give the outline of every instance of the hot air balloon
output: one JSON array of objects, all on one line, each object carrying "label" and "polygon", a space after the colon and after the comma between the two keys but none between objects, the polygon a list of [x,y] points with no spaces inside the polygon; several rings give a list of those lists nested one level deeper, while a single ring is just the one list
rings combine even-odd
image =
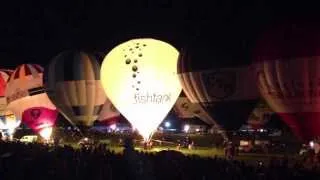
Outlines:
[{"label": "hot air balloon", "polygon": [[7,86],[7,82],[9,78],[13,71],[11,70],[4,69],[0,69],[0,131],[2,132],[2,136],[6,138],[12,139],[13,133],[14,133],[16,128],[20,125],[20,120],[17,119],[13,113],[7,110],[7,101],[5,95],[6,88]]},{"label": "hot air balloon", "polygon": [[178,68],[180,81],[186,95],[192,103],[197,103],[224,129],[228,131],[233,131],[238,130],[243,123],[245,123],[258,100],[258,91],[255,85],[255,74],[250,62],[246,56],[236,51],[240,51],[244,49],[236,50],[230,48],[220,47],[223,45],[221,44],[216,45],[215,41],[206,38],[202,39],[200,37],[188,45],[180,54]]},{"label": "hot air balloon", "polygon": [[8,111],[1,111],[0,114],[0,130],[2,134],[2,137],[7,139],[12,139],[16,128],[19,127],[19,126],[21,122],[22,121],[18,120],[12,112],[7,110]]},{"label": "hot air balloon", "polygon": [[257,47],[254,53],[254,58],[256,62],[257,73],[259,78],[257,82],[261,94],[265,99],[269,105],[291,129],[298,138],[303,141],[308,141],[320,136],[320,101],[319,97],[320,71],[320,59],[318,56],[320,48],[320,26],[318,22],[309,21],[310,20],[288,20],[282,22],[265,32],[257,43]]},{"label": "hot air balloon", "polygon": [[78,51],[73,51],[65,51],[57,55],[50,63],[45,75],[45,84],[49,97],[63,115],[73,124],[84,130],[88,127],[92,126],[94,121],[98,118],[100,112],[106,100],[106,96],[100,82],[100,67],[96,59],[92,56],[84,52]]},{"label": "hot air balloon", "polygon": [[120,116],[120,112],[116,109],[109,99],[107,98],[106,102],[105,102],[99,115],[98,120],[99,121],[104,124],[111,124],[116,122],[119,121]]},{"label": "hot air balloon", "polygon": [[[52,131],[52,127],[54,126],[58,112],[57,113],[56,108],[49,99],[44,89],[43,84],[43,69],[41,66],[34,64],[24,64],[19,66],[18,66],[9,78],[6,90],[7,101],[8,103],[7,109],[11,110],[15,114],[18,119],[22,119],[22,122],[34,130],[35,132],[40,134],[46,140],[50,137],[51,133],[46,133]],[[28,116],[29,112],[33,112],[32,116]],[[42,135],[45,134],[45,136]]]},{"label": "hot air balloon", "polygon": [[106,94],[113,104],[121,113],[143,137],[145,141],[149,141],[153,133],[172,108],[174,105],[181,91],[181,86],[177,74],[177,64],[179,52],[169,44],[159,40],[147,39],[133,39],[118,45],[107,54],[103,62],[101,70],[101,81]]}]

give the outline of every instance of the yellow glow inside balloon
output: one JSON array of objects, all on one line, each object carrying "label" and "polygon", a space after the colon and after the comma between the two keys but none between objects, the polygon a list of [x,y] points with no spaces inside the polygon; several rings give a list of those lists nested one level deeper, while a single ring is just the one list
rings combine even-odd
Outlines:
[{"label": "yellow glow inside balloon", "polygon": [[146,141],[151,138],[152,134],[174,105],[182,89],[177,74],[177,66],[179,53],[174,47],[167,43],[153,39],[133,39],[117,46],[109,52],[102,63],[101,72],[101,82],[106,93],[112,103],[130,122],[134,128],[136,128]]}]

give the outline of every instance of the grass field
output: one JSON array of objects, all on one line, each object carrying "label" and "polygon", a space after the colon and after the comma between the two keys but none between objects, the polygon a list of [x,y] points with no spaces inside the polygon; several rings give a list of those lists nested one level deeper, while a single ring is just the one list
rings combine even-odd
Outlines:
[{"label": "grass field", "polygon": [[[176,147],[172,146],[156,146],[151,149],[147,150],[146,150],[141,146],[135,146],[135,150],[140,151],[138,152],[152,153],[156,153],[165,150],[173,150],[178,151],[188,156],[196,155],[205,158],[211,158],[215,157],[224,158],[224,150],[221,148],[214,148],[198,147],[194,147],[196,148],[190,150],[186,148],[182,148],[178,150]],[[265,164],[269,164],[268,163],[271,157],[277,158],[280,158],[285,156],[286,155],[278,154],[272,154],[250,153],[240,153],[234,158],[237,160],[245,161],[246,162],[253,165],[261,161]],[[113,151],[118,154],[122,153],[124,149],[122,146],[116,145],[109,145],[107,148],[112,151]],[[72,146],[75,148],[79,148],[79,146],[75,143],[68,144]],[[294,156],[290,155],[289,157],[291,158],[295,158]]]},{"label": "grass field", "polygon": [[[94,139],[101,143],[107,144],[107,148],[117,153],[123,153],[123,148],[120,142],[121,139],[122,141],[128,137],[134,138],[134,146],[137,151],[142,151],[148,153],[154,153],[165,150],[174,150],[179,151],[186,155],[194,155],[202,157],[219,157],[224,158],[224,149],[215,146],[216,136],[204,135],[188,135],[195,143],[195,148],[191,150],[184,148],[177,150],[177,144],[181,144],[187,135],[181,134],[155,134],[153,137],[153,142],[154,147],[150,150],[145,150],[141,143],[141,138],[138,136],[127,135],[121,134],[108,134],[106,135],[96,136],[92,139]],[[277,153],[279,154],[271,153],[267,154],[263,153],[239,153],[235,158],[235,159],[244,161],[252,163],[256,163],[261,160],[267,164],[271,157],[280,158],[286,156],[292,159],[296,159],[296,151],[290,152],[289,151],[285,153]],[[74,140],[70,140],[65,139],[65,143],[70,145],[75,148],[79,148],[76,142],[80,139]]]}]

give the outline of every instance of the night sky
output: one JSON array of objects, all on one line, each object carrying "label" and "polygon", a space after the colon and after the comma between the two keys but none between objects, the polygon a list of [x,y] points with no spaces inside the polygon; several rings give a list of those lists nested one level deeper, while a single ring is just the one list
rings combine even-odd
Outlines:
[{"label": "night sky", "polygon": [[258,34],[274,22],[285,17],[311,15],[315,17],[320,17],[316,12],[318,6],[313,4],[299,4],[294,1],[280,3],[275,0],[251,0],[247,1],[235,0],[212,0],[207,3],[198,3],[201,1],[171,0],[138,0],[133,2],[129,0],[94,0],[86,1],[82,0],[58,1],[12,1],[2,2],[1,7],[0,46],[0,62],[1,68],[13,68],[22,63],[38,63],[45,66],[57,53],[69,49],[81,49],[101,56],[106,53],[119,43],[137,37],[151,37],[163,40],[172,44],[179,50],[197,36],[206,39],[210,39],[209,43],[203,43],[207,46],[211,46],[222,54],[240,54],[244,58],[248,58]]}]

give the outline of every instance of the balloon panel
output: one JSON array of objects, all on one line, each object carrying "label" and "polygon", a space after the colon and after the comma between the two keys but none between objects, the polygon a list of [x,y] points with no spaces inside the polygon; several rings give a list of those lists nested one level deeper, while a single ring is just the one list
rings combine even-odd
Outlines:
[{"label": "balloon panel", "polygon": [[198,111],[196,107],[189,101],[187,97],[179,97],[176,102],[175,106],[174,107],[175,112],[177,113],[180,118],[193,118],[197,112]]},{"label": "balloon panel", "polygon": [[174,107],[175,112],[178,114],[178,117],[183,118],[190,118],[197,117],[199,118],[208,124],[215,125],[216,125],[216,123],[202,107],[200,104],[196,103],[191,103],[189,99],[186,97],[179,97]]},{"label": "balloon panel", "polygon": [[91,56],[83,52],[77,51],[66,51],[61,53],[52,60],[45,74],[45,84],[49,97],[55,104],[63,115],[73,124],[78,125],[91,126],[98,116],[106,99],[104,91],[100,82],[100,67],[97,61]]},{"label": "balloon panel", "polygon": [[258,100],[244,100],[240,101],[220,102],[219,103],[213,104],[208,104],[205,106],[207,110],[210,114],[212,118],[216,120],[218,124],[222,126],[224,129],[229,130],[238,130],[248,119],[250,114],[256,105],[257,101]]},{"label": "balloon panel", "polygon": [[0,112],[6,110],[7,103],[5,91],[6,91],[7,83],[8,80],[13,71],[11,70],[4,69],[0,69]]},{"label": "balloon panel", "polygon": [[319,34],[320,27],[318,22],[311,19],[294,19],[293,21],[283,22],[280,25],[274,26],[270,30],[266,31],[257,43],[255,51],[254,58],[257,64],[257,72],[259,76],[258,85],[261,93],[272,109],[278,113],[282,118],[291,128],[296,135],[304,140],[309,140],[314,137],[319,135],[317,129],[319,125],[317,116],[319,112],[319,73],[318,73],[320,65],[319,57],[320,43],[320,32]]},{"label": "balloon panel", "polygon": [[13,71],[11,70],[4,69],[0,69],[0,97],[1,97],[5,96],[5,89],[6,91],[7,82],[9,78]]},{"label": "balloon panel", "polygon": [[258,91],[255,84],[256,80],[255,71],[254,67],[248,66],[250,67],[226,68],[222,69],[212,70],[197,72],[181,72],[179,76],[183,87],[186,91],[186,95],[190,98],[191,102],[196,103],[204,103],[226,101],[237,101],[242,100],[257,99],[259,95]]},{"label": "balloon panel", "polygon": [[92,125],[93,121],[97,119],[100,112],[105,101],[105,95],[104,91],[101,86],[100,80],[83,80],[81,81],[72,81],[60,82],[56,84],[55,89],[53,94],[49,93],[50,96],[62,113],[72,122],[76,124],[90,126]]},{"label": "balloon panel", "polygon": [[28,109],[23,112],[22,120],[25,125],[26,123],[26,125],[37,133],[42,129],[45,128],[54,126],[57,118],[58,114],[57,110],[54,110],[42,107],[33,107]]},{"label": "balloon panel", "polygon": [[22,117],[23,112],[27,109],[34,107],[44,107],[50,109],[55,110],[56,108],[49,99],[46,93],[42,93],[40,94],[39,94],[31,96],[27,96],[16,100],[7,105],[7,109],[10,109],[16,115],[18,119],[21,119]]},{"label": "balloon panel", "polygon": [[6,82],[6,81],[1,75],[0,78],[0,97],[1,97],[5,96]]},{"label": "balloon panel", "polygon": [[[218,122],[219,125],[228,130],[237,130],[248,118],[250,113],[258,101],[259,94],[255,83],[256,81],[255,70],[253,66],[245,66],[243,67],[231,68],[215,69],[197,72],[184,72],[183,67],[180,67],[180,73],[179,77],[184,90],[187,96],[191,101],[193,103],[199,103],[214,120]],[[183,62],[183,59],[179,60]]]},{"label": "balloon panel", "polygon": [[320,112],[320,73],[318,70],[320,67],[320,57],[312,57],[310,58],[304,58],[285,60],[266,61],[257,64],[257,72],[259,76],[258,83],[259,88],[262,95],[267,101],[274,111],[279,112],[291,113],[302,112]]},{"label": "balloon panel", "polygon": [[290,127],[293,132],[298,138],[302,140],[309,141],[316,137],[320,137],[320,122],[319,117],[320,119],[320,113],[318,112],[299,112],[297,113],[278,113],[284,122]]},{"label": "balloon panel", "polygon": [[298,137],[309,140],[313,134],[314,136],[319,134],[317,128],[319,123],[317,115],[320,113],[320,74],[318,70],[320,67],[320,58],[315,56],[316,57],[303,58],[287,59],[261,62],[257,64],[257,72],[259,76],[258,81],[258,86],[262,95],[266,100],[272,109],[280,115]]},{"label": "balloon panel", "polygon": [[23,111],[32,107],[40,106],[41,107],[45,107],[51,109],[55,109],[55,107],[49,99],[47,95],[44,91],[42,79],[43,77],[43,69],[41,66],[34,64],[24,64],[17,67],[16,69],[11,75],[8,81],[8,85],[6,89],[6,93],[8,105],[7,108],[11,110],[17,117],[17,118],[21,120]]},{"label": "balloon panel", "polygon": [[120,112],[116,109],[109,99],[107,99],[107,100],[104,104],[98,118],[99,121],[107,121],[109,119],[113,118],[118,117],[120,116]]},{"label": "balloon panel", "polygon": [[0,97],[0,112],[3,111],[5,111],[7,107],[7,102],[6,97]]},{"label": "balloon panel", "polygon": [[[20,79],[15,79],[8,82],[7,95],[7,99],[8,103],[10,103],[21,98],[23,98],[31,95],[36,92],[40,92],[43,87],[42,84],[42,74],[37,74],[37,76],[35,77],[29,76],[31,77],[27,77]],[[44,92],[43,88],[42,91],[43,92]]]},{"label": "balloon panel", "polygon": [[14,71],[9,69],[0,69],[0,77],[6,82],[9,80],[10,76]]},{"label": "balloon panel", "polygon": [[177,74],[177,69],[178,51],[170,45],[162,41],[151,39],[134,39],[121,44],[114,48],[104,59],[101,70],[101,76],[102,84],[108,97],[115,106],[146,139],[154,131],[171,109],[176,101],[181,91],[181,86]]}]

